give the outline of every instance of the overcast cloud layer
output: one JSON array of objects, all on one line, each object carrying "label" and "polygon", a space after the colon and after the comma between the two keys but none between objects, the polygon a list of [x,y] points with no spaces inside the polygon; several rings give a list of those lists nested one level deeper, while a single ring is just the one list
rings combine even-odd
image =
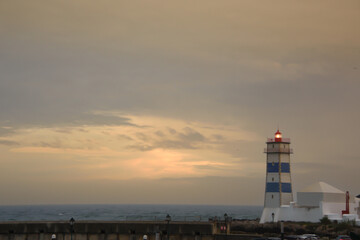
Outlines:
[{"label": "overcast cloud layer", "polygon": [[316,181],[323,181],[354,194],[360,194],[358,170],[360,166],[359,140],[360,66],[360,1],[249,1],[156,1],[46,1],[38,0],[28,1],[6,0],[0,2],[0,164],[0,204],[67,203],[172,203],[205,204],[262,204],[265,184],[265,155],[263,151],[267,137],[272,137],[278,126],[285,136],[291,138],[294,151],[292,162],[292,176],[295,192]]}]

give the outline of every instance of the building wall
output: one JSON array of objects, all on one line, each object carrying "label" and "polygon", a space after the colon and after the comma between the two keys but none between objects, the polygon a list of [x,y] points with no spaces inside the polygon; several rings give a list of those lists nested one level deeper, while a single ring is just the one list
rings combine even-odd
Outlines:
[{"label": "building wall", "polygon": [[290,154],[281,154],[281,162],[286,163],[290,163]]},{"label": "building wall", "polygon": [[265,206],[268,207],[272,208],[280,206],[280,193],[267,192],[266,194],[265,192]]},{"label": "building wall", "polygon": [[293,201],[293,197],[292,193],[282,193],[282,200],[281,204],[284,205],[288,205]]},{"label": "building wall", "polygon": [[274,143],[267,143],[267,148],[268,150],[281,151],[288,151],[290,148],[290,144],[288,143],[272,142]]},{"label": "building wall", "polygon": [[269,173],[268,172],[266,181],[269,182],[279,182],[280,178],[279,179],[279,174],[277,173]]},{"label": "building wall", "polygon": [[264,206],[269,208],[278,207],[284,204],[290,204],[291,201],[293,201],[291,181],[290,158],[290,144],[286,143],[272,142],[267,144],[267,161],[266,184]]},{"label": "building wall", "polygon": [[[275,153],[270,153],[272,154],[267,154],[267,167],[266,180],[265,195],[264,206],[267,207],[276,207],[280,206],[280,197],[279,186],[280,176],[278,171],[279,161],[279,154]],[[276,147],[278,145],[276,144],[268,144],[268,149],[272,147],[272,146]]]},{"label": "building wall", "polygon": [[272,154],[267,154],[267,162],[270,163],[278,163],[279,161],[279,154],[277,153],[270,153]]},{"label": "building wall", "polygon": [[[169,234],[169,240],[213,240],[218,231],[217,224],[225,224],[222,222],[172,222],[168,224],[165,221],[159,222],[87,222],[76,222],[72,234],[68,222],[4,222],[0,223],[0,240],[51,240],[52,234],[56,234],[56,240],[143,240],[143,235],[147,235],[149,240],[155,240],[156,233],[160,234],[160,240],[163,240],[167,238],[166,232]],[[230,225],[228,224],[228,231]]]},{"label": "building wall", "polygon": [[[263,209],[262,215],[260,221],[260,223],[271,222],[277,222],[279,219],[279,214],[280,208],[278,207],[270,208],[272,207],[267,207]],[[274,219],[273,217],[274,215]]]},{"label": "building wall", "polygon": [[[342,211],[346,209],[345,201],[342,203],[335,203],[323,202],[322,205],[324,215],[332,215],[337,214],[340,219],[342,212]],[[354,203],[350,203],[349,206],[349,210],[350,214],[357,214],[356,204]]]},{"label": "building wall", "polygon": [[[143,240],[143,235],[137,234],[138,235],[110,234],[73,234],[72,240]],[[51,234],[0,234],[0,240],[51,240]],[[171,235],[168,240],[215,240],[215,235],[184,235],[178,234],[180,235]],[[70,234],[58,234],[56,240],[71,240]],[[148,240],[156,240],[155,234],[150,234],[146,236],[148,236]],[[167,238],[163,235],[159,240],[164,240]]]},{"label": "building wall", "polygon": [[291,182],[291,178],[290,173],[281,173],[280,179],[281,179],[280,181],[284,183],[289,183]]},{"label": "building wall", "polygon": [[[289,205],[284,205],[278,208],[264,208],[260,223],[271,222],[272,220],[272,213],[274,213],[274,221],[296,221],[315,222],[319,222],[321,218],[325,216],[329,216],[329,219],[342,221],[345,220],[345,221],[351,217],[355,219],[359,219],[358,210],[359,205],[359,201],[352,201],[349,205],[350,214],[342,216],[342,210],[345,210],[345,201],[339,203],[323,202],[321,201],[313,205],[318,205],[318,207],[312,206],[314,207],[300,205],[293,202]],[[359,226],[360,221],[358,220],[356,222]],[[317,196],[318,200],[321,197]]]},{"label": "building wall", "polygon": [[[346,193],[324,193],[323,200],[325,202],[334,202],[341,203],[345,204],[346,200]],[[355,201],[353,200],[355,199],[350,197],[350,201]]]},{"label": "building wall", "polygon": [[320,203],[323,199],[323,193],[311,192],[298,192],[297,195],[297,204],[301,206],[308,207],[320,207]]},{"label": "building wall", "polygon": [[290,204],[292,205],[282,207],[279,216],[279,220],[288,221],[298,221],[315,222],[319,222],[319,220],[323,217],[322,210],[320,207],[311,208],[303,207],[299,207],[294,204]]}]

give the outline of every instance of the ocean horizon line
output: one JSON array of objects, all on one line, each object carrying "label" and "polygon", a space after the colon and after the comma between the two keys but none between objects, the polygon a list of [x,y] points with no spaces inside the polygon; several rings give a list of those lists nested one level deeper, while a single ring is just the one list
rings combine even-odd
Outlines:
[{"label": "ocean horizon line", "polygon": [[259,217],[263,208],[262,206],[232,205],[190,205],[168,204],[81,204],[76,204],[72,205],[20,205],[0,206],[0,221],[45,221],[68,220],[71,218],[78,220],[107,220],[111,221],[136,220],[160,220],[165,219],[168,214],[173,221],[208,221],[208,219],[215,217],[221,219],[226,214],[234,219],[255,219]]}]

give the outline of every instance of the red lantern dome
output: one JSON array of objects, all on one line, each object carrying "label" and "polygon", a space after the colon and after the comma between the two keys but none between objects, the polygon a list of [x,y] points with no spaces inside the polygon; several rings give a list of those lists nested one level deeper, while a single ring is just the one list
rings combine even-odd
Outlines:
[{"label": "red lantern dome", "polygon": [[277,132],[275,134],[275,142],[281,142],[282,140],[282,135],[280,131],[278,129]]}]

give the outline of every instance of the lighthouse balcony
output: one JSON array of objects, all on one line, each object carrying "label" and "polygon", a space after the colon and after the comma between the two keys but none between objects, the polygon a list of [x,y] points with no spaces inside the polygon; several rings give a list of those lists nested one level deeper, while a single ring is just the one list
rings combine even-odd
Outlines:
[{"label": "lighthouse balcony", "polygon": [[264,148],[264,153],[286,153],[293,154],[293,149],[291,148],[273,148],[275,149],[269,148]]},{"label": "lighthouse balcony", "polygon": [[267,138],[267,143],[272,143],[279,142],[286,143],[290,143],[290,138],[282,138],[279,140],[280,139],[271,138]]}]

